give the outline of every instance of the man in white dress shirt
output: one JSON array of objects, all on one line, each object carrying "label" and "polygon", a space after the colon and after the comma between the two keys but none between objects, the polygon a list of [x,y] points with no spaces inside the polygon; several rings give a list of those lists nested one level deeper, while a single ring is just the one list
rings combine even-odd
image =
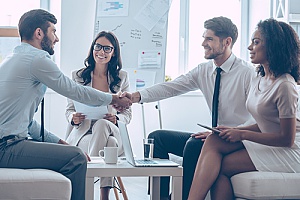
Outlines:
[{"label": "man in white dress shirt", "polygon": [[[245,105],[251,81],[255,74],[254,67],[249,63],[235,56],[232,52],[232,48],[238,37],[238,31],[236,25],[229,19],[225,17],[215,17],[204,22],[205,31],[203,35],[203,41],[202,45],[205,51],[204,57],[210,61],[200,64],[185,75],[182,75],[172,81],[158,84],[144,90],[130,94],[127,93],[123,94],[132,99],[134,103],[152,102],[176,96],[192,91],[200,89],[204,96],[210,110],[212,110],[212,105],[215,81],[216,73],[216,68],[222,68],[221,77],[218,112],[218,125],[231,126],[238,126],[252,121],[251,115],[248,112]],[[154,157],[168,159],[170,153],[183,157],[183,200],[187,199],[193,177],[196,164],[205,138],[210,132],[189,133],[183,132],[164,130],[158,130],[149,134],[148,138],[154,138],[155,144]],[[169,177],[163,177],[161,180],[161,199],[169,199]]]}]

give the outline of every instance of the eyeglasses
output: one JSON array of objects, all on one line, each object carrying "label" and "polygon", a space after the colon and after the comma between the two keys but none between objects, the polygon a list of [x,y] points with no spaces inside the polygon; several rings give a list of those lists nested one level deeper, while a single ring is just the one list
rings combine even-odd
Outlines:
[{"label": "eyeglasses", "polygon": [[102,48],[104,52],[107,53],[111,53],[114,48],[110,46],[103,46],[100,44],[96,43],[94,46],[94,50],[96,51],[100,51]]}]

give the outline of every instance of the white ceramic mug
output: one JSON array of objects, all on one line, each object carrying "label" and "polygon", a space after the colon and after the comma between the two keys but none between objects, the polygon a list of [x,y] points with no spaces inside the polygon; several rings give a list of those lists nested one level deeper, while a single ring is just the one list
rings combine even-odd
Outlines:
[{"label": "white ceramic mug", "polygon": [[118,147],[104,147],[104,150],[100,150],[99,152],[99,156],[103,158],[105,162],[105,163],[110,164],[116,164],[118,159]]}]

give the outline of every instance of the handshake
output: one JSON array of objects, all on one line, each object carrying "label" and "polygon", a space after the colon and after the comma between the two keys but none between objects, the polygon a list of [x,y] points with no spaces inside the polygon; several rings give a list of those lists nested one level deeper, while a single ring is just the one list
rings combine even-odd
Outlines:
[{"label": "handshake", "polygon": [[124,110],[129,108],[132,104],[133,103],[138,103],[141,99],[140,93],[138,92],[131,93],[127,92],[122,92],[124,93],[118,93],[111,96],[113,96],[111,104],[114,108],[120,112],[124,111]]}]

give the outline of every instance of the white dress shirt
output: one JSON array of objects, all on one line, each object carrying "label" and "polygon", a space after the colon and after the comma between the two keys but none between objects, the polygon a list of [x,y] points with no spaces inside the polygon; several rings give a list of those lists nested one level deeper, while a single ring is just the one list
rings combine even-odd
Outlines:
[{"label": "white dress shirt", "polygon": [[[233,126],[233,127],[244,124],[254,123],[253,119],[247,110],[245,104],[249,90],[251,80],[255,75],[254,66],[232,54],[220,67],[223,71],[221,73],[221,78],[219,100],[218,125]],[[146,89],[139,91],[141,95],[141,103],[146,102],[152,102],[180,95],[195,90],[200,89],[206,99],[210,112],[212,109],[212,102],[216,72],[216,66],[212,60],[200,64],[185,75],[182,75],[172,81],[158,84]]]}]

